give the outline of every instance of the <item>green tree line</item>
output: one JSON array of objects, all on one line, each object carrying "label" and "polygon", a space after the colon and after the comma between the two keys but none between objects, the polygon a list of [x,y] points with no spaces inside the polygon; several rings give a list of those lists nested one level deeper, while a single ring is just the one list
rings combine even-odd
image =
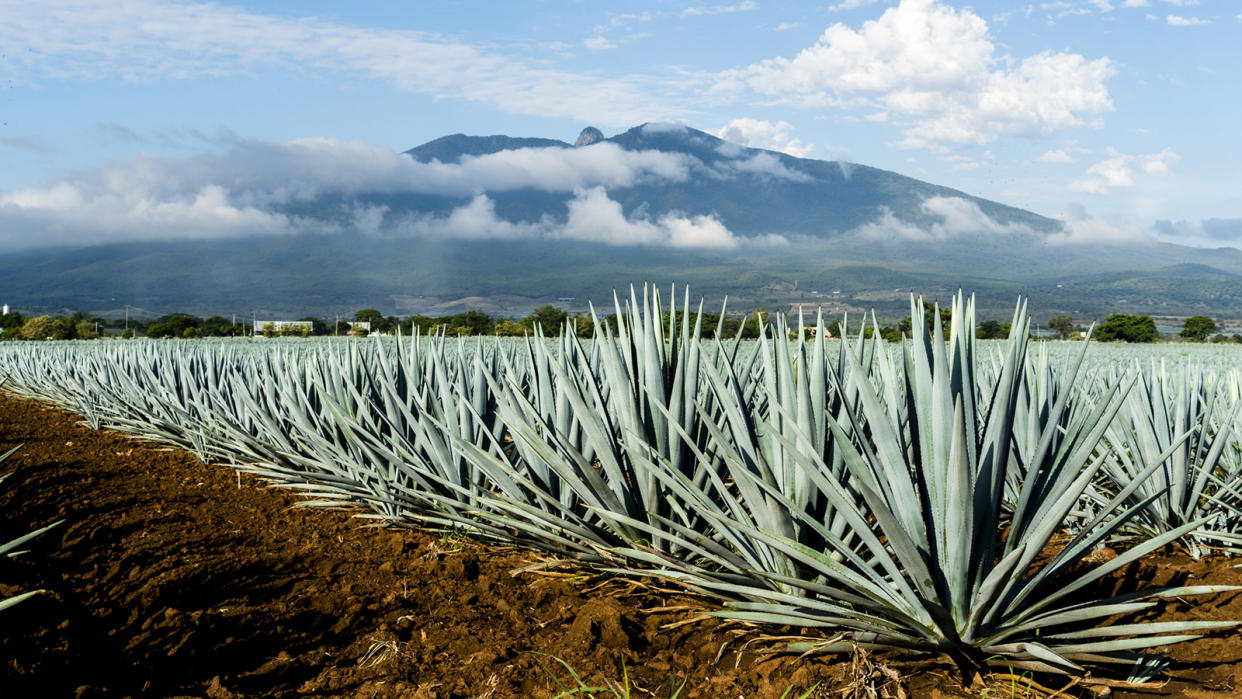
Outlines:
[{"label": "green tree line", "polygon": [[[351,320],[326,321],[312,316],[297,319],[300,324],[278,328],[274,324],[258,328],[264,336],[318,336],[354,334],[446,334],[452,336],[524,336],[539,332],[546,336],[558,335],[568,323],[579,337],[592,338],[596,330],[590,317],[546,304],[519,319],[496,317],[475,309],[448,315],[387,316],[373,307],[356,311]],[[173,313],[154,319],[106,320],[81,312],[62,317],[44,315],[28,318],[17,312],[0,315],[0,339],[43,340],[97,339],[103,335],[158,338],[235,337],[251,335],[251,326],[218,315],[202,318],[184,313]],[[1113,313],[1095,326],[1092,338],[1097,341],[1154,342],[1162,339],[1151,316]],[[723,338],[755,338],[771,315],[761,306],[745,317],[703,313],[700,336],[711,337],[719,330]],[[1228,337],[1217,332],[1217,322],[1205,316],[1187,317],[1178,336],[1185,341],[1242,342],[1242,334]],[[1075,333],[1087,330],[1069,315],[1057,315],[1048,319],[1046,327],[1060,339],[1070,339]],[[1010,323],[987,318],[977,323],[976,334],[979,339],[1007,339]],[[906,316],[895,324],[881,326],[878,331],[886,341],[897,341],[912,334],[912,319]],[[937,317],[933,303],[925,302],[925,331],[930,333],[937,318],[946,332],[952,315],[948,308],[941,308]],[[663,321],[666,328],[672,323],[679,333],[686,313],[679,310],[674,317],[666,313]],[[609,314],[600,319],[614,330],[617,326],[615,314]],[[875,331],[869,324],[862,329],[868,337]],[[841,330],[834,324],[829,331],[835,334]]]}]

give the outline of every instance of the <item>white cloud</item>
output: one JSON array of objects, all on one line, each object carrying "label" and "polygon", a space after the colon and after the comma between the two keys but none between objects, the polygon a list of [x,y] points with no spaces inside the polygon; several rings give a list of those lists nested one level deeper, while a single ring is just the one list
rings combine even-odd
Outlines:
[{"label": "white cloud", "polygon": [[800,25],[797,23],[781,23],[774,28],[774,31],[781,32],[789,30],[797,27]]},{"label": "white cloud", "polygon": [[568,206],[568,219],[562,228],[552,235],[573,239],[620,245],[668,245],[674,247],[707,247],[724,248],[737,246],[738,240],[715,216],[699,216],[687,217],[674,213],[667,214],[656,221],[639,218],[630,219],[625,216],[620,203],[610,199],[602,186],[578,192]]},{"label": "white cloud", "polygon": [[1123,7],[1132,8],[1147,7],[1151,6],[1148,0],[1124,0]]},{"label": "white cloud", "polygon": [[577,190],[568,204],[566,221],[559,222],[547,217],[537,221],[513,222],[497,217],[494,202],[483,193],[444,216],[409,216],[396,220],[381,234],[463,240],[506,239],[567,239],[621,246],[663,246],[685,248],[731,248],[743,243],[772,244],[771,237],[756,240],[736,238],[714,215],[686,216],[673,212],[652,220],[639,215],[627,218],[620,203],[610,198],[603,187]]},{"label": "white cloud", "polygon": [[1109,12],[1114,9],[1109,0],[1088,0],[1088,2],[1101,12]]},{"label": "white cloud", "polygon": [[1039,160],[1044,162],[1059,163],[1071,163],[1075,162],[1072,156],[1065,151],[1059,149],[1045,152],[1044,154],[1039,157]]},{"label": "white cloud", "polygon": [[[804,172],[789,169],[779,158],[769,152],[758,152],[748,158],[728,160],[715,166],[715,172],[727,178],[731,178],[739,174],[747,174],[799,182],[809,182],[815,179]],[[728,157],[737,157],[733,153],[723,152]]]},{"label": "white cloud", "polygon": [[[628,151],[608,142],[580,148],[517,149],[464,159],[459,163],[421,163],[383,147],[324,139],[306,139],[283,144],[237,142],[224,152],[179,159],[142,155],[96,170],[79,173],[46,186],[0,192],[0,252],[42,246],[306,233],[356,232],[375,235],[421,235],[465,239],[568,238],[628,245],[665,245],[677,247],[732,247],[742,243],[780,243],[783,238],[737,239],[715,215],[664,214],[658,218],[626,217],[606,190],[650,182],[685,180],[693,169],[718,177],[761,176],[800,180],[809,176],[789,169],[773,154],[763,152],[718,163],[713,170],[692,157],[655,151]],[[567,220],[510,221],[498,216],[490,193],[529,189],[573,195],[566,210]],[[356,201],[357,194],[399,195],[405,193],[433,194],[468,200],[442,217],[394,212],[386,205]]]},{"label": "white cloud", "polygon": [[1233,219],[1205,219],[1197,221],[1179,220],[1175,221],[1165,220],[1157,220],[1154,225],[1154,229],[1161,240],[1178,244],[1212,248],[1225,246],[1242,247],[1242,217]]},{"label": "white cloud", "polygon": [[1162,0],[1167,4],[1168,4],[1180,7],[1192,7],[1200,5],[1199,0]]},{"label": "white cloud", "polygon": [[149,192],[117,190],[92,196],[66,182],[40,190],[26,190],[10,195],[0,196],[0,249],[8,251],[39,246],[80,245],[124,241],[145,241],[187,238],[218,238],[258,234],[290,234],[296,231],[321,232],[334,229],[334,225],[294,217],[231,201],[228,192],[218,185],[207,185],[174,198],[156,198]]},{"label": "white cloud", "polygon": [[830,12],[837,12],[854,9],[865,6],[874,4],[882,0],[843,0],[843,1],[828,8]]},{"label": "white cloud", "polygon": [[1198,18],[1190,18],[1182,17],[1177,15],[1169,14],[1166,18],[1166,23],[1171,26],[1176,26],[1180,27],[1210,25],[1211,21]]},{"label": "white cloud", "polygon": [[593,50],[605,50],[617,48],[617,43],[603,36],[592,36],[583,41],[584,46]]},{"label": "white cloud", "polygon": [[752,0],[745,0],[735,4],[725,5],[688,7],[681,12],[681,16],[707,16],[747,11],[752,11],[758,9],[757,3]]},{"label": "white cloud", "polygon": [[804,144],[793,136],[793,127],[784,120],[773,122],[743,117],[733,120],[720,129],[711,133],[723,139],[744,146],[779,151],[798,157],[808,157],[814,150],[813,144]]},{"label": "white cloud", "polygon": [[1043,52],[1020,60],[999,54],[988,32],[987,22],[968,9],[956,10],[933,0],[906,0],[856,30],[839,22],[828,28],[817,43],[792,58],[774,58],[720,74],[713,92],[726,95],[748,90],[808,109],[835,106],[879,108],[903,120],[906,129],[903,147],[940,149],[945,144],[984,144],[1002,135],[1036,134],[1095,124],[1097,117],[1113,108],[1105,82],[1117,72],[1108,58],[1089,60],[1078,54]]},{"label": "white cloud", "polygon": [[539,224],[522,222],[516,223],[501,219],[496,216],[494,204],[487,195],[479,194],[469,203],[456,209],[442,222],[436,222],[440,232],[456,239],[496,239],[512,239],[538,236],[542,230]]},{"label": "white cloud", "polygon": [[974,235],[1006,236],[1011,235],[1030,235],[1034,232],[1028,225],[1017,223],[1000,224],[982,211],[977,203],[960,197],[949,197],[937,196],[926,199],[922,204],[924,213],[941,219],[929,226],[922,226],[899,219],[885,206],[878,220],[859,227],[855,232],[865,237],[882,240],[939,241],[961,236]]},{"label": "white cloud", "polygon": [[1122,218],[1091,218],[1082,205],[1069,205],[1059,216],[1063,224],[1062,232],[1046,236],[1045,241],[1050,245],[1083,244],[1149,244],[1155,242],[1151,233],[1135,222]]},{"label": "white cloud", "polygon": [[1090,166],[1087,171],[1088,178],[1072,182],[1070,186],[1070,190],[1096,194],[1105,194],[1116,188],[1126,188],[1136,186],[1134,177],[1136,168],[1149,175],[1164,175],[1169,173],[1169,163],[1180,160],[1180,156],[1168,148],[1154,154],[1128,155],[1109,147],[1106,152],[1107,158]]},{"label": "white cloud", "polygon": [[138,82],[214,78],[277,69],[298,73],[333,74],[384,81],[404,90],[489,105],[511,113],[568,117],[604,125],[621,126],[683,114],[683,110],[659,102],[642,79],[612,78],[556,70],[489,47],[475,46],[426,32],[359,27],[311,17],[290,18],[218,4],[159,0],[43,0],[39,2],[5,3],[4,21],[0,23],[0,46],[7,46],[7,61],[36,77],[89,80],[120,78]]}]

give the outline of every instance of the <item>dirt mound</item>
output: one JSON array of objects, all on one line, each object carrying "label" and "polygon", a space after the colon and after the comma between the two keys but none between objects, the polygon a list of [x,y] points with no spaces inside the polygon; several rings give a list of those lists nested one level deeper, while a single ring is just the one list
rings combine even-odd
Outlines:
[{"label": "dirt mound", "polygon": [[[666,696],[684,682],[681,698],[779,697],[792,686],[791,698],[818,685],[812,696],[832,696],[849,682],[850,658],[769,657],[758,652],[771,646],[755,630],[701,616],[704,601],[657,585],[557,567],[514,574],[540,560],[526,552],[482,547],[468,540],[401,529],[368,528],[347,512],[297,507],[291,493],[265,487],[222,466],[201,464],[191,456],[111,433],[86,431],[70,414],[0,394],[0,449],[24,445],[1,469],[14,473],[0,488],[0,541],[60,519],[65,523],[31,544],[31,554],[0,565],[0,596],[40,587],[48,592],[4,612],[0,649],[6,661],[0,685],[5,696],[176,696],[545,697],[575,685],[561,659],[591,686],[628,677],[638,696]],[[1178,680],[1155,693],[1232,696],[1242,667],[1242,645],[1236,632],[1173,648]],[[1194,562],[1179,558],[1146,560],[1126,575],[1158,584],[1174,577],[1224,583],[1241,579],[1228,561]],[[946,664],[886,656],[876,658],[900,670],[913,696],[963,696]],[[1168,603],[1156,616],[1175,613],[1182,618],[1242,618],[1242,601],[1234,595]]]}]

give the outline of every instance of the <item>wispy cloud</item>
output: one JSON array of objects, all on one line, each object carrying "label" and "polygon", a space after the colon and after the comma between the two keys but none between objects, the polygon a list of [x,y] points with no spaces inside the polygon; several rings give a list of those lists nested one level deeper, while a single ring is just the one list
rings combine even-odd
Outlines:
[{"label": "wispy cloud", "polygon": [[868,238],[890,241],[939,241],[966,236],[1025,236],[1035,233],[1028,225],[1017,223],[1000,223],[983,212],[977,203],[963,198],[936,196],[924,200],[921,207],[925,214],[938,220],[928,225],[922,225],[900,219],[885,206],[877,220],[857,228],[855,233]]},{"label": "wispy cloud", "polygon": [[31,135],[23,135],[19,136],[7,137],[0,138],[0,144],[12,148],[42,154],[48,153],[51,149],[41,138]]},{"label": "wispy cloud", "polygon": [[749,91],[803,108],[855,107],[878,108],[901,119],[905,128],[901,147],[942,150],[948,145],[986,144],[1003,135],[1033,135],[1098,124],[1098,116],[1114,108],[1105,83],[1117,72],[1108,58],[1090,60],[1078,54],[1042,52],[1019,60],[999,53],[989,35],[987,22],[967,9],[957,10],[933,0],[906,0],[856,30],[840,22],[828,28],[817,43],[791,58],[774,58],[720,74],[714,89],[716,95],[739,95]]},{"label": "wispy cloud", "polygon": [[1209,25],[1212,21],[1199,18],[1190,18],[1169,14],[1166,18],[1166,23],[1171,26],[1183,27]]},{"label": "wispy cloud", "polygon": [[619,46],[615,41],[611,40],[606,37],[597,35],[588,38],[583,41],[583,45],[588,48],[594,50],[603,50],[614,49]]},{"label": "wispy cloud", "polygon": [[796,157],[808,157],[814,150],[814,144],[804,144],[793,135],[793,127],[788,122],[782,121],[773,122],[743,117],[733,120],[720,129],[713,132],[717,136],[727,141],[744,146],[780,151]]},{"label": "wispy cloud", "polygon": [[842,2],[832,5],[828,8],[830,12],[839,12],[854,9],[865,6],[874,4],[882,0],[843,0]]},{"label": "wispy cloud", "polygon": [[1143,245],[1155,242],[1154,236],[1145,228],[1132,220],[1121,217],[1093,217],[1088,214],[1085,208],[1077,204],[1072,204],[1064,209],[1058,217],[1062,221],[1063,227],[1062,231],[1046,237],[1045,242],[1052,245],[1077,245],[1081,244],[1096,245],[1104,244],[1111,245]]},{"label": "wispy cloud", "polygon": [[[8,252],[33,246],[78,245],[131,241],[347,232],[389,235],[444,235],[462,238],[560,237],[612,243],[690,247],[730,247],[740,242],[715,215],[668,212],[650,219],[638,213],[625,216],[607,191],[646,183],[681,182],[697,171],[708,177],[807,179],[805,174],[789,170],[771,153],[723,161],[710,168],[693,156],[656,151],[630,151],[605,142],[586,147],[517,149],[462,159],[460,163],[420,162],[377,145],[326,139],[305,139],[285,144],[240,141],[220,152],[183,159],[142,155],[98,169],[66,177],[51,184],[0,193],[0,251]],[[513,221],[497,216],[492,196],[529,188],[565,196],[568,206],[559,220]],[[439,195],[455,207],[448,215],[431,215],[412,209],[374,203],[405,194]]]},{"label": "wispy cloud", "polygon": [[735,4],[688,7],[682,10],[681,16],[685,17],[690,16],[706,16],[735,13],[735,12],[752,11],[758,9],[758,4],[752,0],[744,0]]},{"label": "wispy cloud", "polygon": [[1211,218],[1197,221],[1181,220],[1157,220],[1154,225],[1154,229],[1161,239],[1168,242],[1199,247],[1242,246],[1242,218],[1223,219]]},{"label": "wispy cloud", "polygon": [[155,0],[51,0],[35,3],[6,3],[4,22],[0,22],[0,44],[8,47],[8,61],[32,79],[98,80],[116,78],[141,82],[255,74],[273,69],[367,78],[390,83],[399,89],[484,104],[513,113],[568,117],[605,125],[620,126],[682,115],[686,111],[660,101],[657,87],[640,78],[608,77],[557,70],[489,47],[476,46],[426,32],[365,28],[313,18],[290,19],[217,4]]},{"label": "wispy cloud", "polygon": [[1179,155],[1168,148],[1154,154],[1128,155],[1109,147],[1106,152],[1107,158],[1090,166],[1087,171],[1088,178],[1070,183],[1071,190],[1095,194],[1105,194],[1117,188],[1127,188],[1135,186],[1135,172],[1140,171],[1148,175],[1166,175],[1170,172],[1169,164],[1181,159]]},{"label": "wispy cloud", "polygon": [[1039,161],[1054,163],[1071,163],[1075,162],[1072,156],[1064,150],[1059,149],[1046,152],[1039,157]]}]

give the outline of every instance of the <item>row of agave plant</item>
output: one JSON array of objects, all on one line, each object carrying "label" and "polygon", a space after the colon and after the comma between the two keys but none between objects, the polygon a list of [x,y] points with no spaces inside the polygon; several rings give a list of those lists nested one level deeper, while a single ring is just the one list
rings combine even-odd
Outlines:
[{"label": "row of agave plant", "polygon": [[[1137,680],[1161,665],[1142,651],[1236,624],[1223,621],[1109,622],[1171,598],[1232,590],[1205,585],[1142,590],[1100,600],[1093,585],[1155,549],[1178,544],[1193,554],[1242,544],[1242,456],[1235,434],[1241,386],[1236,372],[1156,365],[1085,368],[1086,342],[1068,363],[1030,350],[1026,307],[1019,302],[1006,343],[976,343],[974,300],[956,296],[947,338],[939,323],[896,346],[868,337],[829,343],[822,316],[813,329],[777,316],[756,342],[702,339],[701,317],[672,302],[667,313],[655,290],[614,300],[617,327],[598,321],[595,341],[582,342],[572,333],[517,342],[474,342],[441,337],[250,346],[236,343],[10,344],[0,349],[0,371],[12,390],[76,411],[90,423],[169,443],[304,492],[308,505],[358,504],[371,519],[468,530],[481,537],[517,543],[620,572],[674,579],[721,600],[718,616],[762,624],[823,628],[828,641],[793,648],[830,653],[854,644],[947,654],[972,679],[992,661],[1048,672],[1080,673],[1084,663],[1121,664]],[[1091,554],[1106,544],[1123,552],[1095,565]],[[926,327],[922,303],[912,299],[913,328]]]}]

